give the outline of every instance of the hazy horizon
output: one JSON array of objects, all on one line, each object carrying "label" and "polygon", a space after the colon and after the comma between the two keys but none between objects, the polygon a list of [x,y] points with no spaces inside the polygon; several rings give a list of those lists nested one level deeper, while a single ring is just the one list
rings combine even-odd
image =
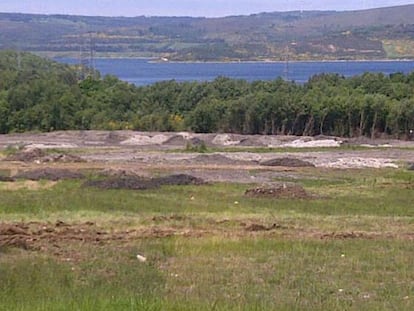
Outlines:
[{"label": "hazy horizon", "polygon": [[120,0],[116,2],[109,0],[90,0],[86,3],[82,0],[63,1],[43,0],[39,1],[33,0],[3,0],[0,6],[0,12],[11,13],[54,14],[80,15],[99,16],[124,16],[128,17],[137,16],[182,16],[205,17],[220,17],[234,15],[246,15],[264,12],[286,11],[305,10],[329,10],[344,11],[376,8],[414,4],[414,1],[394,0],[351,0],[344,2],[333,1],[311,0],[274,1],[270,0],[239,0],[235,1],[211,0],[207,2],[203,0],[177,0],[173,1],[161,0],[154,0],[147,2],[128,0]]}]

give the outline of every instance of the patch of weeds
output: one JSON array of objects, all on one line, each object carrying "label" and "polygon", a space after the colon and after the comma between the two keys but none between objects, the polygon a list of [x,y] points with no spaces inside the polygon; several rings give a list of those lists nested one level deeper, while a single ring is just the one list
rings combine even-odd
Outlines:
[{"label": "patch of weeds", "polygon": [[2,176],[3,177],[10,177],[10,175],[11,171],[8,169],[0,169],[0,180]]},{"label": "patch of weeds", "polygon": [[23,143],[19,143],[14,145],[9,145],[1,152],[6,156],[8,156],[13,155],[17,153],[22,151],[25,147],[26,145]]},{"label": "patch of weeds", "polygon": [[67,155],[69,154],[71,150],[67,149],[59,148],[46,148],[48,149],[43,149],[46,155],[58,154]]},{"label": "patch of weeds", "polygon": [[209,151],[204,141],[199,142],[201,143],[194,144],[191,142],[187,142],[185,149],[186,152],[205,153],[209,152]]},{"label": "patch of weeds", "polygon": [[414,171],[404,170],[397,170],[391,172],[384,177],[389,178],[393,180],[405,183],[414,184]]}]

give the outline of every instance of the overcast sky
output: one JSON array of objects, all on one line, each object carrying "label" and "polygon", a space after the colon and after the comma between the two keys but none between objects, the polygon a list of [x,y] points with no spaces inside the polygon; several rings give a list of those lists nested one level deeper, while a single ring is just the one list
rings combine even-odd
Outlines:
[{"label": "overcast sky", "polygon": [[51,14],[101,15],[108,16],[138,16],[142,15],[159,16],[213,16],[244,15],[261,12],[300,10],[349,10],[401,5],[406,4],[414,4],[414,0],[411,1],[397,0],[282,0],[0,0],[0,12],[42,13]]}]

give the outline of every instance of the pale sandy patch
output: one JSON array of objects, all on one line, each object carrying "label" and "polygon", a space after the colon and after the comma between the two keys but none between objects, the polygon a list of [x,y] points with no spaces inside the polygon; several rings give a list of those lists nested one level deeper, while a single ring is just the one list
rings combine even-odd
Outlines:
[{"label": "pale sandy patch", "polygon": [[17,191],[23,189],[34,191],[49,189],[56,185],[58,181],[37,181],[25,180],[27,181],[7,182],[1,182],[0,185],[0,189],[2,190]]}]

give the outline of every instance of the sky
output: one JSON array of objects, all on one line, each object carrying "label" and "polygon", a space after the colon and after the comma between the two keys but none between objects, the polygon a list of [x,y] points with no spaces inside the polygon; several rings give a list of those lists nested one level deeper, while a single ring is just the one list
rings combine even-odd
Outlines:
[{"label": "sky", "polygon": [[0,12],[36,13],[49,14],[55,14],[117,16],[199,16],[214,17],[234,15],[245,15],[263,12],[300,10],[350,10],[363,9],[410,4],[414,4],[414,0],[333,0],[221,0],[0,0]]}]

